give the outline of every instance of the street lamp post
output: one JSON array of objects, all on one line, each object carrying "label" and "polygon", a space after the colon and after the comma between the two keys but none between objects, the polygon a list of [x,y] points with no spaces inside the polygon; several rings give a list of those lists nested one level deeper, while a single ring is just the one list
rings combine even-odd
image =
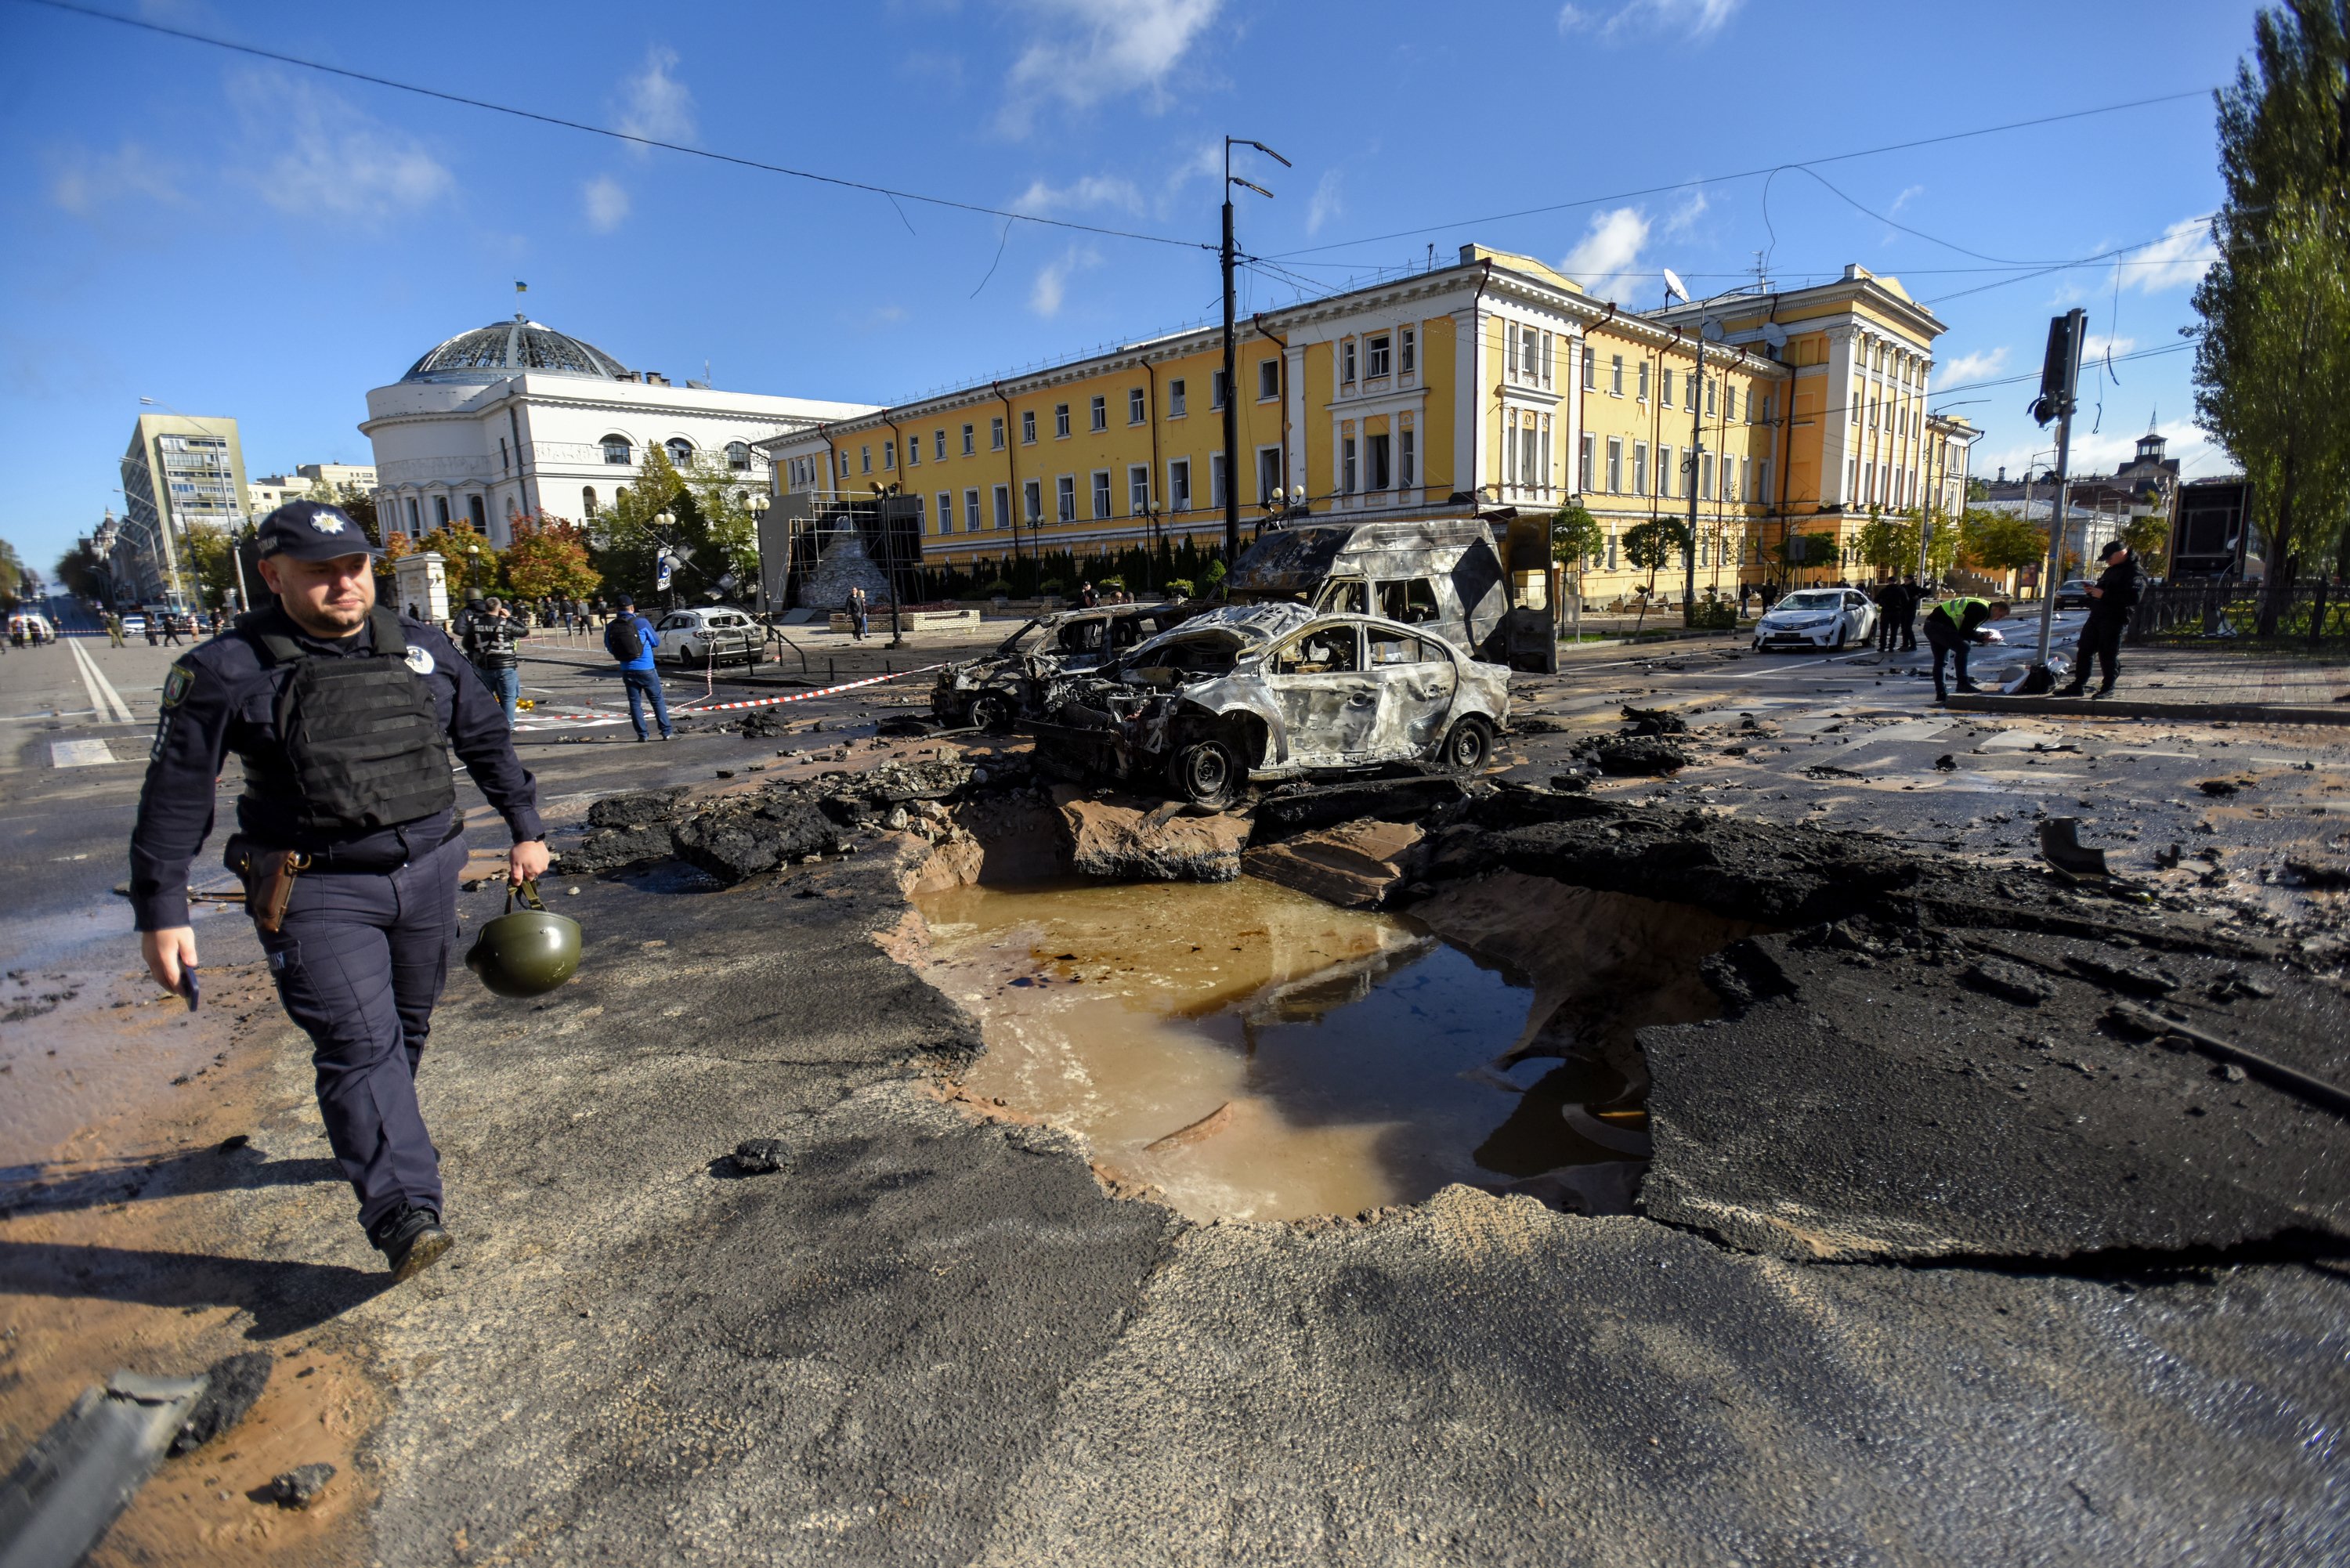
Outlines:
[{"label": "street lamp post", "polygon": [[1222,350],[1223,400],[1222,410],[1222,440],[1223,451],[1225,566],[1228,573],[1233,569],[1239,555],[1238,454],[1234,272],[1236,265],[1232,186],[1236,184],[1273,200],[1271,191],[1232,173],[1232,150],[1236,144],[1253,147],[1286,167],[1294,167],[1286,158],[1259,141],[1228,136],[1224,140],[1224,186],[1222,210]]},{"label": "street lamp post", "polygon": [[754,520],[754,543],[762,549],[762,568],[759,575],[758,592],[759,607],[763,612],[768,608],[764,567],[764,546],[763,518],[772,505],[772,497],[764,490],[752,495],[746,504]]},{"label": "street lamp post", "polygon": [[481,592],[479,574],[480,547],[478,544],[469,544],[466,547],[469,559],[468,582],[468,599],[478,597]]},{"label": "street lamp post", "polygon": [[657,538],[656,563],[656,591],[667,594],[667,608],[678,608],[678,597],[672,585],[673,559],[669,532],[675,527],[675,515],[664,508],[650,519]]}]

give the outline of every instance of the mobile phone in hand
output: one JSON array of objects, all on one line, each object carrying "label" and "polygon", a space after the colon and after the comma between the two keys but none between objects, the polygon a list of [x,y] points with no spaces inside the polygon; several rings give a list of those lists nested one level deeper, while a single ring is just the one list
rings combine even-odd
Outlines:
[{"label": "mobile phone in hand", "polygon": [[200,1002],[200,988],[195,965],[183,963],[181,970],[181,978],[177,992],[183,996],[190,1012],[197,1012]]}]

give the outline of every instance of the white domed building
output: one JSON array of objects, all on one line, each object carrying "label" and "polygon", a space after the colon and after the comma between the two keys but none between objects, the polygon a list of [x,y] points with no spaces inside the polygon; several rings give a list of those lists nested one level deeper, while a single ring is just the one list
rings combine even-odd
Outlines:
[{"label": "white domed building", "polygon": [[696,381],[676,386],[657,372],[631,370],[593,346],[517,314],[513,319],[456,335],[422,355],[398,382],[368,392],[368,418],[359,428],[374,444],[381,524],[414,537],[452,522],[466,521],[501,547],[510,541],[514,519],[540,513],[585,522],[634,479],[649,448],[658,445],[681,468],[699,461],[721,465],[740,478],[744,492],[770,489],[769,462],[757,443],[873,410],[868,405],[717,390]]}]

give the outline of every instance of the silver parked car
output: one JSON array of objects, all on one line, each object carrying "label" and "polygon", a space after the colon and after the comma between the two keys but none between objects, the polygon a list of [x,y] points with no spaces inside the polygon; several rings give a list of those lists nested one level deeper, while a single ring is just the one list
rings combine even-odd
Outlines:
[{"label": "silver parked car", "polygon": [[1172,603],[1106,607],[1049,614],[1027,620],[986,657],[948,664],[935,677],[932,699],[933,714],[944,724],[1006,731],[1031,706],[1038,681],[1060,673],[1093,669],[1181,622],[1191,611]]},{"label": "silver parked car", "polygon": [[666,658],[680,670],[698,670],[738,662],[755,670],[765,653],[766,628],[744,609],[725,606],[678,609],[662,617],[654,628],[660,638],[655,659]]},{"label": "silver parked car", "polygon": [[1371,616],[1317,614],[1295,604],[1277,603],[1212,610],[1141,645],[1097,672],[1056,680],[1039,702],[1046,716],[1030,724],[1043,758],[1066,771],[1137,783],[1159,782],[1177,798],[1205,805],[1222,805],[1247,784],[1401,766],[1473,774],[1486,767],[1508,711],[1507,670],[1476,660],[1425,628]]}]

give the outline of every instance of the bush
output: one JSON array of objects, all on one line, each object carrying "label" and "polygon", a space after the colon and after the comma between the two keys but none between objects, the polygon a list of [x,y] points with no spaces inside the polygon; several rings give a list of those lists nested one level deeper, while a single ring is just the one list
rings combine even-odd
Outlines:
[{"label": "bush", "polygon": [[1111,575],[1095,579],[1095,585],[1098,589],[1113,591],[1123,591],[1127,586],[1122,576]]},{"label": "bush", "polygon": [[1060,595],[1064,590],[1064,582],[1059,577],[1047,577],[1037,583],[1036,593],[1038,597],[1052,597]]},{"label": "bush", "polygon": [[1168,597],[1179,598],[1189,598],[1194,595],[1194,584],[1191,578],[1170,578],[1163,586]]},{"label": "bush", "polygon": [[1009,597],[1012,591],[1012,585],[1004,577],[999,576],[982,586],[980,592],[990,597]]},{"label": "bush", "polygon": [[1737,608],[1734,601],[1726,599],[1711,599],[1698,602],[1690,607],[1687,623],[1690,628],[1714,630],[1734,629],[1737,625]]}]

